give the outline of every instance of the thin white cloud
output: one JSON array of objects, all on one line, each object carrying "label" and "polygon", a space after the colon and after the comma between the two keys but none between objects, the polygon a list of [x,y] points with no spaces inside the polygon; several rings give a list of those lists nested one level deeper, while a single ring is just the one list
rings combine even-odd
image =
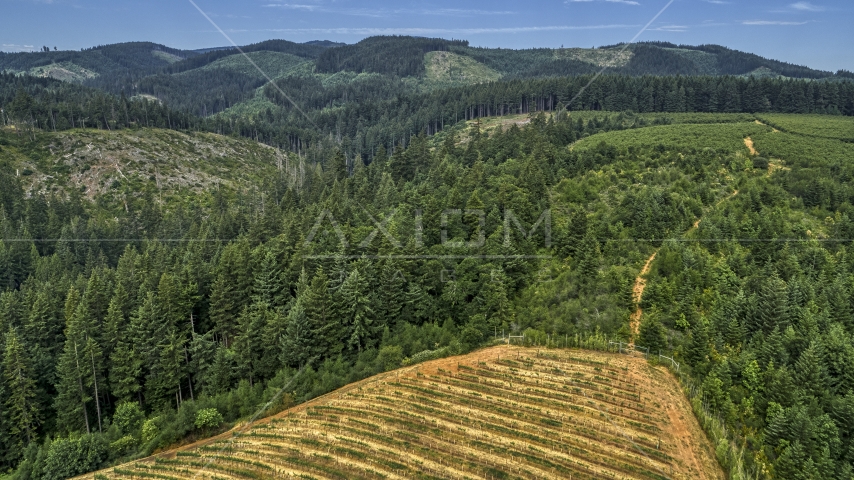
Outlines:
[{"label": "thin white cloud", "polygon": [[246,30],[240,29],[229,30],[229,33],[268,32],[295,34],[328,34],[369,36],[376,35],[445,35],[449,34],[456,35],[469,35],[502,33],[507,34],[537,32],[612,29],[636,28],[641,25],[609,24],[611,25],[567,26],[545,26],[490,28],[466,28],[454,29],[432,28],[353,28],[349,27],[335,28],[313,28],[279,29]]},{"label": "thin white cloud", "polygon": [[351,16],[362,16],[382,18],[403,15],[420,15],[466,17],[493,15],[508,15],[516,13],[512,11],[499,11],[472,9],[439,8],[435,9],[376,9],[354,8],[336,8],[313,4],[273,3],[263,5],[263,7],[322,13],[332,13]]},{"label": "thin white cloud", "polygon": [[436,9],[434,10],[425,10],[413,11],[411,13],[440,15],[459,16],[491,15],[507,15],[514,14],[517,12],[509,11],[495,11],[471,9]]},{"label": "thin white cloud", "polygon": [[825,10],[825,7],[817,5],[804,1],[800,1],[790,5],[790,8],[800,11],[815,12],[820,12]]},{"label": "thin white cloud", "polygon": [[219,18],[240,19],[240,18],[245,19],[249,19],[253,17],[249,16],[242,15],[228,14],[219,14],[210,12],[206,12],[210,17]]},{"label": "thin white cloud", "polygon": [[795,26],[807,24],[809,22],[802,22],[780,21],[754,20],[747,21],[743,21],[741,25],[765,26],[766,25],[791,26]]},{"label": "thin white cloud", "polygon": [[638,6],[640,3],[634,0],[565,0],[565,4],[576,3],[590,3],[596,1],[598,2],[615,3]]},{"label": "thin white cloud", "polygon": [[721,0],[703,0],[707,3],[718,5],[727,5],[732,3],[732,2]]},{"label": "thin white cloud", "polygon": [[275,7],[285,9],[295,10],[310,11],[315,11],[321,8],[319,5],[294,4],[282,3],[278,3],[276,4],[272,4],[262,5],[265,7]]},{"label": "thin white cloud", "polygon": [[686,32],[689,28],[688,26],[680,25],[664,25],[653,28],[649,28],[648,31],[655,31],[670,32],[679,33]]},{"label": "thin white cloud", "polygon": [[27,52],[36,50],[36,47],[34,45],[12,44],[7,44],[3,43],[5,44],[0,44],[0,51],[9,52]]}]

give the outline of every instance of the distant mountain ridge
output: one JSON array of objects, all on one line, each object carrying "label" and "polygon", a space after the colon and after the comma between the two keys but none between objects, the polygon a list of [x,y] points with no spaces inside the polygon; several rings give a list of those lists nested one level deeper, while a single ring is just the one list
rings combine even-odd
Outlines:
[{"label": "distant mountain ridge", "polygon": [[[6,53],[0,51],[0,70],[8,73],[25,74],[55,78],[66,81],[83,81],[100,77],[108,77],[113,82],[115,77],[131,76],[136,78],[161,72],[174,73],[203,66],[226,56],[240,53],[233,47],[216,47],[194,50],[182,50],[150,42],[127,42],[89,48],[78,51],[67,50],[59,51]],[[302,44],[281,40],[270,40],[240,47],[244,51],[277,51],[307,58],[316,58],[321,51],[332,46],[341,45],[328,41],[313,41]],[[75,70],[82,70],[88,72],[88,76],[73,77],[42,74],[50,65],[66,65]],[[100,86],[101,82],[95,81],[92,86]],[[167,67],[178,64],[176,68],[171,69]]]},{"label": "distant mountain ridge", "polygon": [[[717,45],[686,45],[652,41],[629,45],[619,44],[590,49],[574,48],[507,49],[469,47],[468,42],[401,36],[375,36],[350,45],[326,40],[316,40],[300,43],[283,40],[269,40],[240,47],[244,52],[259,51],[272,51],[291,54],[308,59],[316,59],[318,70],[328,73],[340,71],[369,72],[402,76],[424,75],[422,56],[431,51],[449,51],[472,58],[508,77],[530,77],[587,74],[612,60],[617,60],[612,66],[616,73],[635,75],[746,75],[762,67],[780,76],[818,79],[835,77],[834,73],[771,59]],[[48,76],[67,81],[92,82],[96,87],[99,82],[91,79],[105,76],[128,75],[135,77],[158,73],[176,73],[205,65],[227,56],[239,53],[236,48],[227,46],[188,50],[182,50],[151,42],[129,42],[94,47],[78,51],[59,51],[20,53],[0,53],[0,71]],[[48,65],[68,65],[73,70],[87,71],[90,75],[53,75]],[[617,58],[617,53],[624,49],[624,53]],[[840,70],[836,75],[846,73]]]},{"label": "distant mountain ridge", "polygon": [[[138,71],[147,71],[198,55],[195,51],[181,50],[150,42],[130,42],[117,44],[98,46],[78,51],[50,51],[42,52],[0,53],[0,71],[23,74],[30,73],[39,68],[57,64],[73,65],[92,73],[93,77],[118,73],[129,70]],[[82,79],[75,78],[71,81],[82,81]]]},{"label": "distant mountain ridge", "polygon": [[[781,97],[781,89],[788,79],[799,79],[804,83],[796,88],[822,112],[850,112],[847,100],[837,101],[831,92],[829,101],[815,91],[821,83],[850,81],[853,75],[845,70],[834,73],[778,61],[716,45],[681,45],[665,42],[647,42],[591,48],[540,48],[519,50],[470,46],[467,41],[405,36],[375,36],[350,45],[323,40],[298,43],[285,40],[269,40],[236,48],[218,47],[196,50],[180,50],[149,42],[135,42],[95,47],[82,51],[0,54],[0,72],[48,78],[82,85],[115,95],[155,100],[175,111],[201,117],[224,114],[230,123],[239,120],[264,126],[291,110],[293,102],[285,97],[298,98],[301,110],[335,116],[340,108],[409,98],[432,103],[418,108],[433,118],[444,117],[438,113],[450,97],[480,110],[466,111],[463,116],[469,118],[503,112],[513,103],[515,111],[528,111],[526,100],[501,98],[473,101],[474,92],[493,91],[509,91],[525,85],[517,94],[535,102],[533,109],[552,109],[565,92],[534,93],[525,89],[545,86],[540,80],[580,78],[604,71],[610,77],[632,77],[632,84],[653,85],[640,77],[656,77],[669,83],[701,85],[703,92],[653,88],[653,93],[624,92],[622,100],[608,99],[614,91],[591,103],[589,108],[632,108],[636,99],[641,111],[670,110],[697,100],[706,108],[736,111],[744,102],[754,112],[780,105],[802,105],[791,108],[813,112],[810,102],[797,102]],[[757,95],[755,85],[748,94],[745,81],[739,91],[717,92],[736,77],[753,80],[774,80],[782,82]],[[663,98],[667,94],[672,96],[670,107],[640,108],[652,104],[647,97]],[[305,119],[300,115],[283,122],[293,128]],[[725,106],[707,98],[732,98]],[[441,123],[425,128],[428,132],[443,128]],[[450,119],[459,120],[458,107]],[[353,128],[333,125],[332,130]]]}]

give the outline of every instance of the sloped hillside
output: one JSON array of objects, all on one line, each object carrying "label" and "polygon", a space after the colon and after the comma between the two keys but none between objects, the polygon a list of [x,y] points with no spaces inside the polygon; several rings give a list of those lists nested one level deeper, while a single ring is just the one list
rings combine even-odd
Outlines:
[{"label": "sloped hillside", "polygon": [[184,133],[171,130],[143,129],[113,131],[97,130],[73,130],[55,133],[39,133],[33,142],[9,129],[0,132],[0,161],[5,161],[23,177],[29,193],[64,193],[75,190],[92,199],[103,196],[136,195],[150,188],[166,197],[184,192],[198,192],[216,186],[248,186],[276,168],[280,154],[274,149],[247,139],[237,139],[209,133]]},{"label": "sloped hillside", "polygon": [[498,346],[463,356],[433,361],[382,374],[348,386],[283,413],[199,443],[94,474],[94,478],[271,478],[284,476],[306,478],[457,478],[690,479],[724,479],[713,453],[675,379],[662,367],[652,367],[639,357],[574,350],[551,350]]}]

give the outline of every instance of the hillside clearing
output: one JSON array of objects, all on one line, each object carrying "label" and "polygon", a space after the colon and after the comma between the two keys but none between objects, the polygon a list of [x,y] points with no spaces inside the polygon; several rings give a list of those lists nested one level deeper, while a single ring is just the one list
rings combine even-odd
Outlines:
[{"label": "hillside clearing", "polygon": [[501,78],[501,74],[489,67],[469,57],[445,51],[436,51],[425,54],[424,58],[425,72],[425,80],[431,84],[468,85],[496,81]]},{"label": "hillside clearing", "polygon": [[625,66],[631,59],[634,55],[631,50],[617,49],[596,49],[574,48],[563,48],[554,50],[554,57],[557,59],[569,59],[581,61],[595,65],[599,67],[606,67],[613,68]]},{"label": "hillside clearing", "polygon": [[97,73],[70,62],[59,62],[42,66],[34,67],[27,72],[27,74],[38,77],[51,78],[62,81],[71,82],[80,82],[97,77]]},{"label": "hillside clearing", "polygon": [[309,478],[428,478],[724,479],[713,453],[674,377],[665,369],[653,367],[640,358],[578,350],[541,350],[503,345],[462,356],[433,361],[375,376],[241,429],[99,473],[109,478],[266,478],[293,475]]},{"label": "hillside clearing", "polygon": [[101,195],[136,195],[147,184],[163,195],[167,196],[183,191],[200,192],[217,185],[230,186],[249,185],[275,170],[278,159],[276,149],[245,139],[237,139],[209,133],[185,133],[161,129],[143,128],[135,130],[106,131],[100,130],[74,130],[63,132],[42,134],[35,144],[19,144],[20,138],[11,135],[5,136],[11,144],[0,153],[0,157],[22,171],[27,178],[25,185],[29,194],[67,192],[71,189],[78,189],[91,200]]}]

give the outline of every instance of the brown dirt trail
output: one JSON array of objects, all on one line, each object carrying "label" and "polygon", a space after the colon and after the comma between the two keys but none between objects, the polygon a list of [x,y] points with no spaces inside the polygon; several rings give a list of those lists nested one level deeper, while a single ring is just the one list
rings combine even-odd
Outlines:
[{"label": "brown dirt trail", "polygon": [[755,148],[754,143],[751,137],[746,137],[744,140],[745,145],[753,156],[759,155],[759,153]]},{"label": "brown dirt trail", "polygon": [[642,315],[642,310],[640,305],[647,281],[645,277],[650,271],[652,263],[655,259],[658,253],[657,249],[648,259],[638,276],[636,277],[635,284],[633,288],[633,298],[636,305],[635,311],[631,315],[630,324],[633,337],[638,336],[640,322]]},{"label": "brown dirt trail", "polygon": [[[635,303],[635,309],[630,317],[630,326],[633,338],[630,344],[634,346],[634,337],[638,336],[641,318],[643,313],[640,305],[647,282],[646,277],[650,271],[653,262],[657,256],[659,251],[657,248],[648,259],[640,272],[636,278],[633,290],[633,299]],[[686,233],[687,234],[694,230],[698,229],[703,217],[697,219]],[[724,202],[738,195],[739,191],[737,190],[714,205],[718,206]],[[752,140],[748,148],[755,152],[752,148]],[[744,140],[747,145],[749,137]]]}]

